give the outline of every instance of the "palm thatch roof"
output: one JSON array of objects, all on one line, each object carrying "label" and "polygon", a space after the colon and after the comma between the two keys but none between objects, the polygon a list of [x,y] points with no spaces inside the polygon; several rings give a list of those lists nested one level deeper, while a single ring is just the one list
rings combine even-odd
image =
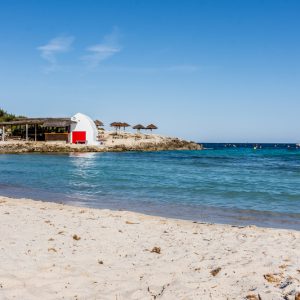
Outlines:
[{"label": "palm thatch roof", "polygon": [[122,127],[122,122],[114,122],[109,125],[112,127]]},{"label": "palm thatch roof", "polygon": [[112,127],[129,127],[130,125],[128,123],[124,122],[114,122],[109,125]]},{"label": "palm thatch roof", "polygon": [[149,124],[146,128],[146,129],[155,130],[153,129],[158,129],[158,127],[157,126],[153,124]]},{"label": "palm thatch roof", "polygon": [[95,120],[94,122],[97,127],[105,126],[104,125],[104,123],[99,120]]},{"label": "palm thatch roof", "polygon": [[17,118],[17,119],[10,121],[4,122],[0,122],[0,126],[11,125],[40,125],[44,127],[64,127],[68,126],[72,123],[73,123],[70,118]]},{"label": "palm thatch roof", "polygon": [[124,122],[114,122],[110,124],[111,127],[115,127],[117,131],[119,129],[120,131],[121,127],[123,127],[125,131],[125,128],[130,126],[128,123]]},{"label": "palm thatch roof", "polygon": [[139,124],[136,125],[131,128],[139,130],[144,129],[146,129],[143,125]]}]

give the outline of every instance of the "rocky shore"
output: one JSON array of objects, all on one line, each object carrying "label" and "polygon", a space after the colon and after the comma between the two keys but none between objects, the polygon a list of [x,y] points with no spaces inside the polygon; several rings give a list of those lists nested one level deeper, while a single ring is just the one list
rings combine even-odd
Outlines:
[{"label": "rocky shore", "polygon": [[135,151],[153,151],[176,150],[201,150],[202,146],[196,143],[178,139],[179,138],[172,138],[164,137],[158,140],[156,139],[141,140],[133,142],[128,142],[128,139],[121,139],[113,143],[104,143],[98,146],[76,145],[57,142],[36,142],[14,141],[0,142],[0,153],[20,153],[41,152],[39,153],[52,152],[64,153],[73,152],[112,152]]}]

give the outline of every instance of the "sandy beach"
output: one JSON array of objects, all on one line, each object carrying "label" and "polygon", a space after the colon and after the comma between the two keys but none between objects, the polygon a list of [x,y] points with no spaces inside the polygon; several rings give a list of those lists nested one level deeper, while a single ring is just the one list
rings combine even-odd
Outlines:
[{"label": "sandy beach", "polygon": [[92,209],[38,201],[0,197],[1,224],[0,229],[0,257],[1,261],[0,278],[0,299],[185,299],[295,299],[295,295],[300,289],[300,232],[274,229],[258,228],[254,226],[240,227],[199,223],[144,215],[132,212]]}]

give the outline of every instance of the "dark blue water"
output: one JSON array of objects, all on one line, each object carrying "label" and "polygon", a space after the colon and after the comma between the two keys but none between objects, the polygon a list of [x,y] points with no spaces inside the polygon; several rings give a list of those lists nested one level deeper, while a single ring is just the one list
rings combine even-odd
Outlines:
[{"label": "dark blue water", "polygon": [[295,150],[300,149],[300,145],[299,144],[291,143],[202,143],[203,147],[206,149],[212,149],[216,150],[219,149],[219,150],[239,148],[244,149],[255,149],[253,148],[262,149],[267,149],[274,150],[278,149],[285,150]]},{"label": "dark blue water", "polygon": [[127,209],[147,213],[199,221],[228,223],[241,225],[250,224],[277,227],[300,229],[300,151],[296,149],[266,149],[254,150],[250,148],[223,148],[218,150],[147,152],[77,154],[24,154],[20,155],[6,154],[0,155],[0,194],[17,197],[25,197],[93,207],[120,209]]}]

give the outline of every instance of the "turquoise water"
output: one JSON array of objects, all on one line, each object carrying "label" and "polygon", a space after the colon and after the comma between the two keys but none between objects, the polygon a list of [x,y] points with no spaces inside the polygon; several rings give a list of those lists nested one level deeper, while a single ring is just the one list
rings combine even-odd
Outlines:
[{"label": "turquoise water", "polygon": [[8,154],[0,154],[0,194],[17,197],[27,197],[44,200],[59,201],[76,205],[105,208],[124,209],[172,217],[203,221],[227,223],[243,225],[249,224],[300,229],[300,150],[279,150],[225,149],[223,150],[186,151],[150,152],[63,154],[24,154],[20,155]]}]

